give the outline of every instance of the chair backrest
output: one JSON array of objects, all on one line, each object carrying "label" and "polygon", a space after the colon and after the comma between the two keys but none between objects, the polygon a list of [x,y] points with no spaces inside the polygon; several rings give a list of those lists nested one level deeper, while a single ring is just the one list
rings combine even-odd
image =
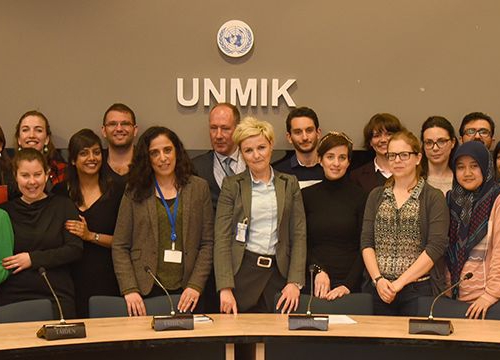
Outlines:
[{"label": "chair backrest", "polygon": [[[311,311],[316,314],[336,314],[359,315],[373,315],[373,302],[371,294],[363,293],[352,293],[331,301],[326,300],[313,297],[311,304]],[[302,294],[300,296],[299,308],[294,313],[306,314],[307,309],[307,305],[309,301],[310,295]],[[281,295],[281,294],[277,294],[275,298],[275,305]]]},{"label": "chair backrest", "polygon": [[[456,318],[465,318],[465,313],[471,304],[445,297],[442,297],[437,300],[433,310],[433,317]],[[424,317],[428,317],[434,297],[424,296],[426,297],[418,297],[418,303],[417,316]],[[487,310],[486,319],[500,320],[500,303],[496,303]]]},{"label": "chair backrest", "polygon": [[55,320],[52,303],[49,299],[36,299],[34,300],[28,300],[5,305],[0,307],[0,323],[19,322]]},{"label": "chair backrest", "polygon": [[[92,296],[89,300],[89,318],[114,317],[126,317],[128,314],[126,303],[124,297],[108,296]],[[155,297],[144,299],[146,310],[148,315],[166,315],[170,313],[170,307],[168,299],[166,296],[159,296]],[[181,295],[170,295],[174,304],[175,310]]]}]

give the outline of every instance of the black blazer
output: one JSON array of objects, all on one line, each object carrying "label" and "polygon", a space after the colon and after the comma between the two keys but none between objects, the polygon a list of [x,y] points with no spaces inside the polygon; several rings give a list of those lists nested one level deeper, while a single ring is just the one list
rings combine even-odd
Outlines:
[{"label": "black blazer", "polygon": [[193,164],[195,168],[196,175],[204,179],[208,182],[211,195],[212,202],[214,213],[217,206],[217,203],[220,192],[220,188],[214,176],[213,165],[214,167],[214,152],[215,151],[211,150],[207,152],[192,159]]}]

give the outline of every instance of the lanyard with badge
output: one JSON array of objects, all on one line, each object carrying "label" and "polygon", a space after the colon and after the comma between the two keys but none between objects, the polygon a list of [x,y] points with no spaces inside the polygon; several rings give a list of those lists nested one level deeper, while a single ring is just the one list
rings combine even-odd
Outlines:
[{"label": "lanyard with badge", "polygon": [[161,201],[167,212],[168,219],[171,226],[171,230],[170,237],[172,245],[171,249],[164,249],[164,262],[175,263],[181,263],[182,259],[182,252],[175,249],[175,243],[177,239],[176,228],[176,222],[178,211],[179,199],[180,195],[180,191],[178,191],[174,203],[174,208],[173,215],[164,197],[156,178],[154,178],[155,186],[157,191],[160,196]]}]

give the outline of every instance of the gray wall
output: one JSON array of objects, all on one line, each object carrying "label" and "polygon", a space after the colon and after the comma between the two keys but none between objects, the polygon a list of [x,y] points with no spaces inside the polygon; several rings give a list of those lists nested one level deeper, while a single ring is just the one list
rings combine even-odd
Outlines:
[{"label": "gray wall", "polygon": [[[298,79],[290,94],[298,105],[308,105],[317,110],[323,130],[344,130],[353,137],[357,148],[362,145],[362,127],[375,112],[393,112],[412,130],[416,132],[426,116],[438,114],[448,117],[457,127],[464,114],[473,111],[483,111],[499,119],[500,61],[500,0],[419,0],[283,1],[257,0],[241,2],[225,0],[202,1],[118,0],[0,0],[0,123],[9,138],[10,147],[15,125],[22,112],[35,108],[49,116],[57,147],[66,147],[70,135],[84,126],[99,130],[103,111],[113,102],[126,102],[136,111],[141,129],[156,124],[164,124],[177,131],[188,149],[209,148],[206,121],[208,110],[201,104],[192,108],[179,107],[176,98],[176,78],[211,78],[215,83],[221,78],[261,78]],[[253,51],[241,60],[229,60],[219,52],[215,41],[217,29],[229,19],[241,19],[252,27],[256,41]],[[243,114],[253,114],[274,123],[277,134],[277,148],[286,148],[284,120],[289,109],[282,101],[278,108],[260,107],[243,109]]]}]

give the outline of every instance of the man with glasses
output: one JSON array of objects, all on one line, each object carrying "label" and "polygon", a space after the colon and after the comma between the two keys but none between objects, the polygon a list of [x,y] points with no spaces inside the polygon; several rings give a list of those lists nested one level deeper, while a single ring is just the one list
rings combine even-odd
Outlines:
[{"label": "man with glasses", "polygon": [[113,180],[117,183],[125,183],[129,170],[129,166],[132,161],[134,147],[133,143],[138,131],[135,115],[132,109],[126,105],[121,103],[115,103],[108,108],[103,116],[102,134],[108,143],[108,149],[103,154],[103,165],[105,173],[110,175]]},{"label": "man with glasses", "polygon": [[459,132],[460,134],[462,143],[470,141],[479,141],[483,143],[488,149],[491,149],[491,146],[494,141],[494,134],[495,126],[494,122],[491,117],[484,113],[480,112],[474,112],[465,116],[461,124]]}]

